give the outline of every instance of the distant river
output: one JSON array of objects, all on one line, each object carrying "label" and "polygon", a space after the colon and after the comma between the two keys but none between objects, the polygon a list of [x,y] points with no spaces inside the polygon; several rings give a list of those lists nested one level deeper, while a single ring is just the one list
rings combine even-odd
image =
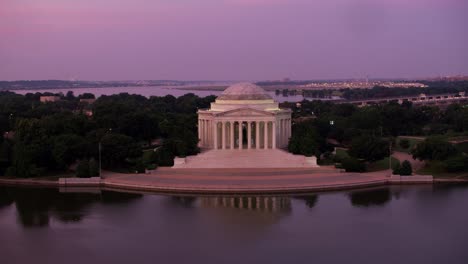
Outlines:
[{"label": "distant river", "polygon": [[[191,90],[186,90],[187,88],[183,90],[176,87],[159,87],[156,86],[152,87],[117,87],[95,88],[76,88],[72,89],[68,88],[60,89],[50,89],[28,90],[14,90],[12,91],[19,94],[34,93],[39,92],[41,93],[46,92],[57,93],[61,93],[66,94],[69,90],[73,91],[75,95],[86,93],[91,93],[98,97],[102,95],[109,95],[122,93],[137,94],[142,95],[146,97],[155,96],[160,96],[171,95],[178,97],[188,93],[193,93],[201,97],[212,95],[219,95],[223,91],[207,90],[199,90],[195,89]],[[276,95],[274,91],[269,93],[273,98],[279,102],[296,102],[301,101],[305,98],[301,95],[289,96]],[[311,100],[314,98],[306,98]]]},{"label": "distant river", "polygon": [[468,212],[467,208],[468,186],[402,186],[298,196],[252,196],[248,197],[230,196],[177,196],[132,194],[107,191],[81,192],[70,190],[0,187],[0,249],[1,263],[67,263],[72,264],[77,263],[228,263],[303,264],[318,263],[368,263],[391,264],[400,263],[423,264],[433,263],[464,264],[468,263]]}]

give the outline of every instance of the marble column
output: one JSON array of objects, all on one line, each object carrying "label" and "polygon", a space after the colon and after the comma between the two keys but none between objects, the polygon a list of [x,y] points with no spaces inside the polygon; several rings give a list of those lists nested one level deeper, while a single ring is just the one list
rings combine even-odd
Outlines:
[{"label": "marble column", "polygon": [[234,149],[234,132],[235,122],[231,121],[230,124],[230,149]]},{"label": "marble column", "polygon": [[255,140],[256,149],[260,149],[260,122],[258,121],[255,122],[256,126],[256,142]]},{"label": "marble column", "polygon": [[276,123],[274,120],[272,123],[272,149],[276,149]]},{"label": "marble column", "polygon": [[201,141],[201,121],[202,120],[198,119],[198,139],[200,143]]},{"label": "marble column", "polygon": [[249,120],[247,123],[248,128],[247,126],[247,137],[248,145],[247,149],[251,149],[251,123]]},{"label": "marble column", "polygon": [[211,133],[210,132],[210,121],[208,120],[206,120],[206,145],[207,147],[211,147],[210,138]]},{"label": "marble column", "polygon": [[242,144],[243,138],[243,134],[242,131],[243,133],[242,129],[243,131],[242,125],[243,121],[239,121],[239,149],[241,150],[243,147],[243,142]]},{"label": "marble column", "polygon": [[266,120],[264,123],[264,149],[268,149],[268,123]]},{"label": "marble column", "polygon": [[203,148],[204,141],[203,143],[204,139],[203,136],[204,136],[203,131],[203,121],[201,118],[200,123],[200,135],[201,145]]},{"label": "marble column", "polygon": [[285,134],[284,141],[284,146],[286,146],[288,141],[288,137],[287,133],[288,134],[287,128],[287,124],[288,122],[286,118],[284,121],[284,136]]},{"label": "marble column", "polygon": [[218,149],[218,122],[216,121],[214,121],[213,124],[214,125],[213,128],[214,132],[213,130],[214,136],[214,149]]},{"label": "marble column", "polygon": [[223,150],[226,149],[226,122],[224,121],[222,121],[222,138],[221,136],[222,142],[222,148]]},{"label": "marble column", "polygon": [[203,127],[202,132],[203,140],[202,138],[203,142],[203,146],[206,147],[206,120],[203,120],[202,125]]}]

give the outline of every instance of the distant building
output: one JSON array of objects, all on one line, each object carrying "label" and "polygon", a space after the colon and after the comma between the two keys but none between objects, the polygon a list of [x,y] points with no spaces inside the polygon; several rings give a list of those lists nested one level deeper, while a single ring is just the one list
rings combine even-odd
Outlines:
[{"label": "distant building", "polygon": [[88,99],[80,99],[80,103],[91,104],[92,104],[97,100],[94,98],[90,98]]},{"label": "distant building", "polygon": [[60,101],[60,97],[58,96],[40,96],[40,102],[44,103],[51,102],[55,102]]}]

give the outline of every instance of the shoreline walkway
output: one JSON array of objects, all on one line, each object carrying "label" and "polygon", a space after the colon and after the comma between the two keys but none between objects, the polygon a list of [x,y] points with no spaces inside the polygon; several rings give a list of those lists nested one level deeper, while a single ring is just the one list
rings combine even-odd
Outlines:
[{"label": "shoreline walkway", "polygon": [[389,181],[389,171],[384,171],[377,173],[345,173],[332,169],[217,169],[171,169],[161,168],[152,174],[139,174],[131,175],[127,174],[109,173],[104,174],[104,187],[129,189],[134,190],[166,192],[209,193],[277,193],[300,192],[333,190],[384,185]]},{"label": "shoreline walkway", "polygon": [[308,192],[331,191],[397,184],[432,184],[437,181],[433,180],[432,176],[390,176],[390,170],[367,173],[355,173],[341,172],[331,167],[321,167],[316,169],[298,168],[287,168],[239,169],[184,169],[160,168],[150,174],[126,174],[111,172],[103,172],[103,179],[95,178],[62,178],[58,181],[34,179],[0,179],[0,184],[21,186],[20,185],[67,188],[94,187],[115,190],[121,190],[162,193],[213,194],[254,194],[295,193]]}]

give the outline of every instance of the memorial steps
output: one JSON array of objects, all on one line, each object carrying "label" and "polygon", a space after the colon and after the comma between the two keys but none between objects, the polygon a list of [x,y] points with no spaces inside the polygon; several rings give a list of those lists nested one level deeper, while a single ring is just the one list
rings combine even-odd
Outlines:
[{"label": "memorial steps", "polygon": [[280,149],[268,149],[264,150],[248,149],[235,149],[233,150],[207,150],[195,156],[189,156],[180,162],[176,162],[173,168],[256,168],[312,168],[317,167],[315,164],[310,162],[310,158],[300,155],[295,155]]}]

